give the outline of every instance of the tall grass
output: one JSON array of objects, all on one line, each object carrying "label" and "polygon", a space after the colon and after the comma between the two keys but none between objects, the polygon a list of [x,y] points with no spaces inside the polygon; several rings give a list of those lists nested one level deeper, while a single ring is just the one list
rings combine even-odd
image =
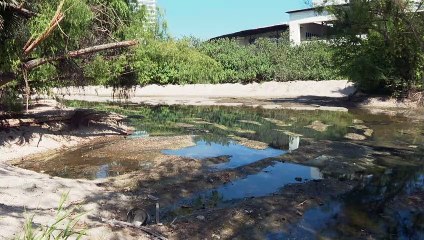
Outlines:
[{"label": "tall grass", "polygon": [[62,194],[53,223],[47,226],[41,226],[37,228],[34,228],[34,215],[27,217],[24,227],[23,233],[18,237],[17,236],[16,240],[54,240],[81,239],[85,234],[85,230],[77,230],[76,227],[81,217],[85,213],[81,213],[74,216],[73,215],[74,208],[68,209],[65,208],[64,205],[69,196],[69,192],[65,194]]}]

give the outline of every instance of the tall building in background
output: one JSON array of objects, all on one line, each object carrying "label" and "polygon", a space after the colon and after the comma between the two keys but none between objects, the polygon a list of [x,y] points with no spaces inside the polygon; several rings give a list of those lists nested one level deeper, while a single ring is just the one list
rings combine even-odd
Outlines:
[{"label": "tall building in background", "polygon": [[157,7],[156,0],[138,0],[139,7],[144,6],[146,6],[148,16],[147,18],[149,22],[149,23],[153,24],[156,23],[157,13]]}]

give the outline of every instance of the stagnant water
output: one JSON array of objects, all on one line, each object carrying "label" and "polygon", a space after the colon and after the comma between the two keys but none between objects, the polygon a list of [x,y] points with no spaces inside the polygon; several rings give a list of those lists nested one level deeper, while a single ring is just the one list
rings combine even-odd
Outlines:
[{"label": "stagnant water", "polygon": [[[358,110],[347,113],[339,112],[275,110],[269,110],[235,107],[171,107],[119,106],[91,105],[95,107],[110,109],[130,116],[130,123],[138,130],[127,142],[135,138],[144,138],[149,136],[196,135],[195,140],[197,145],[177,150],[149,151],[136,158],[129,156],[119,156],[98,150],[114,144],[113,142],[101,143],[70,150],[40,161],[21,162],[22,167],[62,177],[94,179],[120,175],[133,171],[151,169],[149,161],[161,154],[175,155],[195,158],[205,162],[214,158],[220,160],[208,165],[209,171],[221,171],[231,169],[242,169],[246,166],[262,162],[267,158],[281,156],[294,151],[301,151],[309,145],[322,140],[340,145],[353,143],[352,148],[346,147],[340,150],[347,153],[334,152],[331,156],[323,155],[314,162],[343,156],[351,159],[336,169],[328,168],[327,164],[313,166],[284,162],[271,161],[260,170],[214,188],[197,192],[188,197],[176,199],[174,203],[164,208],[168,210],[163,214],[182,215],[190,213],[206,205],[210,207],[229,206],[249,197],[266,197],[278,192],[288,184],[301,183],[322,178],[359,179],[360,183],[351,191],[305,213],[300,221],[291,225],[289,229],[265,233],[267,239],[364,238],[371,236],[376,238],[409,239],[424,239],[424,213],[412,205],[392,205],[399,199],[413,199],[418,194],[424,194],[424,171],[422,167],[424,152],[424,123],[397,116],[373,115]],[[257,148],[248,144],[242,144],[245,139],[266,143],[268,147]],[[356,169],[354,175],[350,172],[343,173],[345,167]],[[370,154],[355,151],[356,146],[364,146],[360,151],[370,151]],[[358,137],[364,140],[352,141],[345,136]],[[189,211],[179,208],[184,205],[192,205]],[[363,164],[370,158],[375,158],[371,165]],[[318,147],[312,149],[317,152],[323,150]],[[337,165],[338,161],[329,162]]]}]

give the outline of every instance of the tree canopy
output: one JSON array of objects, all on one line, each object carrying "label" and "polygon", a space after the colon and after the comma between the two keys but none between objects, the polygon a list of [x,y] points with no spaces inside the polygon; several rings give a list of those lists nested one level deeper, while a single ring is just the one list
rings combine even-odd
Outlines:
[{"label": "tree canopy", "polygon": [[333,35],[335,47],[337,52],[334,56],[342,72],[358,85],[362,90],[376,92],[376,91],[401,94],[413,89],[422,89],[424,78],[424,22],[423,1],[401,0],[351,0],[349,5],[335,5],[327,8],[336,16]]}]

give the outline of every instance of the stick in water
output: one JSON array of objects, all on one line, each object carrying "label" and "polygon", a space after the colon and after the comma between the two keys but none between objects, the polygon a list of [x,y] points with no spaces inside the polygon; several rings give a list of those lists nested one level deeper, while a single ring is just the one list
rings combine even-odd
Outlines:
[{"label": "stick in water", "polygon": [[159,215],[159,204],[157,201],[156,206],[156,223],[159,224],[160,224]]}]

